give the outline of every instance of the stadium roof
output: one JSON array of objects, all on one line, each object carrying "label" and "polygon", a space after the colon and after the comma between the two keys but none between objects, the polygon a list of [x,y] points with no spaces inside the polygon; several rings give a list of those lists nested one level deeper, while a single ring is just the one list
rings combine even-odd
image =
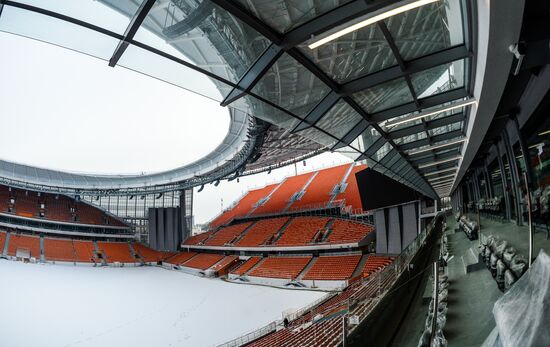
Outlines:
[{"label": "stadium roof", "polygon": [[[106,60],[110,66],[124,66],[215,99],[231,111],[232,125],[224,143],[210,155],[197,162],[168,172],[144,176],[95,176],[71,174],[5,162],[0,163],[0,174],[8,183],[74,189],[84,192],[100,189],[123,192],[129,190],[162,190],[191,187],[223,178],[232,178],[273,168],[329,150],[342,153],[356,160],[366,160],[371,167],[431,197],[448,194],[460,166],[478,105],[475,96],[476,61],[481,53],[486,60],[488,49],[478,52],[475,45],[480,23],[474,23],[476,12],[469,1],[458,0],[386,1],[342,0],[313,1],[291,0],[99,0],[128,18],[126,27],[106,22],[104,18],[65,8],[62,1],[30,1],[1,1],[0,30],[34,38],[67,47]],[[194,74],[208,76],[217,86],[216,94],[196,84],[190,76]],[[161,46],[147,40],[144,30],[151,31],[169,44]],[[398,12],[403,4],[413,8],[384,19],[388,9]],[[48,30],[41,30],[41,25],[47,25]]]}]

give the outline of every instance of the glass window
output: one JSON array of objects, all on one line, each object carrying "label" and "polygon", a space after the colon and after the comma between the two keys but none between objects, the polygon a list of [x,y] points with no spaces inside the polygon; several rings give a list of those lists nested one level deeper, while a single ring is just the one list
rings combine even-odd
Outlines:
[{"label": "glass window", "polygon": [[544,190],[548,187],[550,187],[550,132],[547,127],[540,127],[527,141],[526,140],[529,152],[529,160],[533,173],[534,189]]},{"label": "glass window", "polygon": [[105,60],[110,59],[120,40],[99,33],[90,29],[51,17],[34,12],[21,9],[5,5],[0,18],[0,31],[2,31],[27,37],[64,47],[96,57]]},{"label": "glass window", "polygon": [[236,102],[231,104],[230,108],[237,108],[242,111],[247,113],[285,129],[292,130],[299,122],[298,118],[293,117],[277,108],[252,96],[244,96]]},{"label": "glass window", "polygon": [[118,65],[131,69],[175,85],[189,90],[219,102],[223,99],[220,89],[225,85],[218,81],[213,80],[203,74],[177,62],[170,60],[130,44],[120,59]]},{"label": "glass window", "polygon": [[362,118],[347,102],[340,100],[317,122],[316,126],[330,133],[336,137],[341,138],[357,125]]},{"label": "glass window", "polygon": [[330,148],[335,145],[337,141],[328,135],[322,132],[315,128],[309,128],[296,132],[300,135],[318,143],[327,147],[328,148]]},{"label": "glass window", "polygon": [[426,132],[421,132],[414,134],[396,139],[394,141],[395,144],[398,145],[404,144],[408,143],[427,138]]},{"label": "glass window", "polygon": [[311,50],[308,46],[309,42],[301,46],[300,49],[327,74],[339,83],[343,83],[368,74],[379,71],[397,64],[396,60],[378,25],[371,25],[350,33]]},{"label": "glass window", "polygon": [[508,196],[512,206],[510,207],[511,215],[511,219],[515,219],[516,217],[515,190],[513,187],[511,177],[511,170],[510,165],[508,161],[508,157],[505,153],[503,156],[503,163],[505,170],[505,175],[504,175],[506,183],[505,191]]},{"label": "glass window", "polygon": [[407,103],[413,101],[413,99],[405,79],[403,78],[399,78],[372,87],[368,89],[355,93],[353,97],[368,113],[372,113],[384,110]]},{"label": "glass window", "polygon": [[411,81],[414,89],[419,98],[424,98],[429,96],[438,94],[458,88],[464,87],[464,59],[437,66],[411,75]]},{"label": "glass window", "polygon": [[370,126],[358,137],[359,143],[360,141],[359,149],[363,151],[365,151],[371,147],[380,137],[380,134],[374,127]]},{"label": "glass window", "polygon": [[194,1],[158,0],[155,5],[156,9],[148,14],[142,26],[136,34],[135,40],[149,45],[162,51],[193,63],[221,77],[236,83],[269,45],[269,41],[263,36],[246,24],[211,2],[207,0]]},{"label": "glass window", "polygon": [[19,2],[27,4],[61,14],[92,24],[119,34],[124,34],[130,22],[130,18],[132,18],[143,1],[144,0],[135,0],[131,1],[127,0],[107,1],[101,2],[93,0],[76,1],[74,0],[19,0]]},{"label": "glass window", "polygon": [[428,130],[429,135],[432,136],[438,135],[449,132],[461,129],[463,125],[464,121],[459,121],[461,122],[457,122],[443,126],[436,128]]},{"label": "glass window", "polygon": [[314,1],[292,0],[235,0],[242,6],[251,13],[271,27],[281,33],[286,32],[293,28],[344,4],[351,0],[332,0]]},{"label": "glass window", "polygon": [[504,192],[502,184],[501,172],[498,164],[498,160],[496,158],[490,165],[489,167],[494,195],[496,197],[498,197],[503,198],[503,194]]},{"label": "glass window", "polygon": [[387,142],[373,155],[373,159],[377,161],[378,162],[380,162],[392,148],[391,144]]},{"label": "glass window", "polygon": [[301,117],[303,117],[320,102],[323,98],[329,92],[329,88],[311,72],[289,55],[284,53],[277,61],[266,73],[260,80],[252,90],[252,92],[289,111]]},{"label": "glass window", "polygon": [[385,22],[396,44],[401,55],[405,61],[414,59],[420,57],[455,46],[460,45],[464,43],[463,25],[461,1],[455,0],[447,0],[443,1],[437,1],[397,15],[386,19]]},{"label": "glass window", "polygon": [[351,146],[346,146],[337,149],[334,151],[342,154],[355,161],[356,160],[362,155],[358,150]]}]

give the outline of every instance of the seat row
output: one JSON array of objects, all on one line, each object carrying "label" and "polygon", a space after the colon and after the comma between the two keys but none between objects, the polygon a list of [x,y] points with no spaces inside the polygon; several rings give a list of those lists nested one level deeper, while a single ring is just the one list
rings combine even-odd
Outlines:
[{"label": "seat row", "polygon": [[279,213],[291,210],[298,210],[327,207],[335,201],[341,202],[353,210],[361,210],[362,206],[355,175],[359,171],[366,169],[365,165],[344,164],[339,166],[289,177],[276,184],[272,184],[260,189],[251,190],[232,206],[217,217],[210,224],[211,229],[227,224],[236,217],[240,217]]},{"label": "seat row", "polygon": [[96,225],[106,225],[124,227],[128,226],[120,220],[109,215],[99,208],[63,195],[59,195],[41,192],[29,191],[3,185],[0,185],[0,212],[11,213],[22,217],[43,219],[55,221]]},{"label": "seat row", "polygon": [[246,276],[270,278],[286,279],[290,281],[298,279],[307,280],[314,280],[341,281],[350,279],[355,276],[366,277],[382,269],[391,263],[393,258],[373,255],[349,254],[347,255],[322,255],[317,257],[307,256],[283,256],[259,257],[251,257],[232,270],[230,274],[237,276]]},{"label": "seat row", "polygon": [[374,278],[364,278],[349,285],[341,292],[329,297],[324,301],[301,313],[298,317],[286,322],[284,327],[255,340],[246,346],[256,347],[279,346],[336,346],[342,343],[342,315],[348,312],[350,316],[363,314],[373,307],[376,297],[391,287],[395,280],[395,276],[386,276],[381,283]]},{"label": "seat row", "polygon": [[38,260],[42,259],[46,261],[63,262],[102,263],[124,263],[157,262],[172,254],[168,254],[163,252],[158,252],[138,243],[132,242],[112,242],[68,239],[48,237],[43,237],[42,246],[41,241],[39,236],[28,235],[15,232],[8,233],[4,231],[0,231],[0,255],[29,259],[34,258]]},{"label": "seat row", "polygon": [[224,246],[233,247],[287,246],[300,246],[320,244],[339,244],[356,243],[362,240],[370,233],[374,231],[374,226],[356,221],[333,218],[308,216],[310,217],[301,216],[297,217],[289,217],[267,218],[257,221],[240,223],[222,227],[215,231],[208,232],[191,237],[184,242],[184,245]]}]

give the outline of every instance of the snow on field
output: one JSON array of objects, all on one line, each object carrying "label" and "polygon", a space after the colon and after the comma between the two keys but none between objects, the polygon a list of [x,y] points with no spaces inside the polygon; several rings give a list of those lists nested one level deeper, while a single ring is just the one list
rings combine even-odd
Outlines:
[{"label": "snow on field", "polygon": [[287,290],[256,286],[227,283],[217,279],[207,279],[154,267],[120,268],[100,268],[29,264],[0,259],[0,346],[18,347],[45,346],[133,346],[210,346],[219,344],[281,318],[282,311],[303,306],[322,296],[321,292]]}]

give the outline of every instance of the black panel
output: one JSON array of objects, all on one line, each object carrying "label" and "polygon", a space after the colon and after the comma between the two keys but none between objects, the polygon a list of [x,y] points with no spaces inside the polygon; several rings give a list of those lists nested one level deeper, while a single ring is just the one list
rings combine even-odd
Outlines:
[{"label": "black panel", "polygon": [[373,210],[412,201],[418,200],[420,196],[416,191],[396,181],[369,168],[368,168],[355,174],[361,198],[362,204],[364,210]]}]

